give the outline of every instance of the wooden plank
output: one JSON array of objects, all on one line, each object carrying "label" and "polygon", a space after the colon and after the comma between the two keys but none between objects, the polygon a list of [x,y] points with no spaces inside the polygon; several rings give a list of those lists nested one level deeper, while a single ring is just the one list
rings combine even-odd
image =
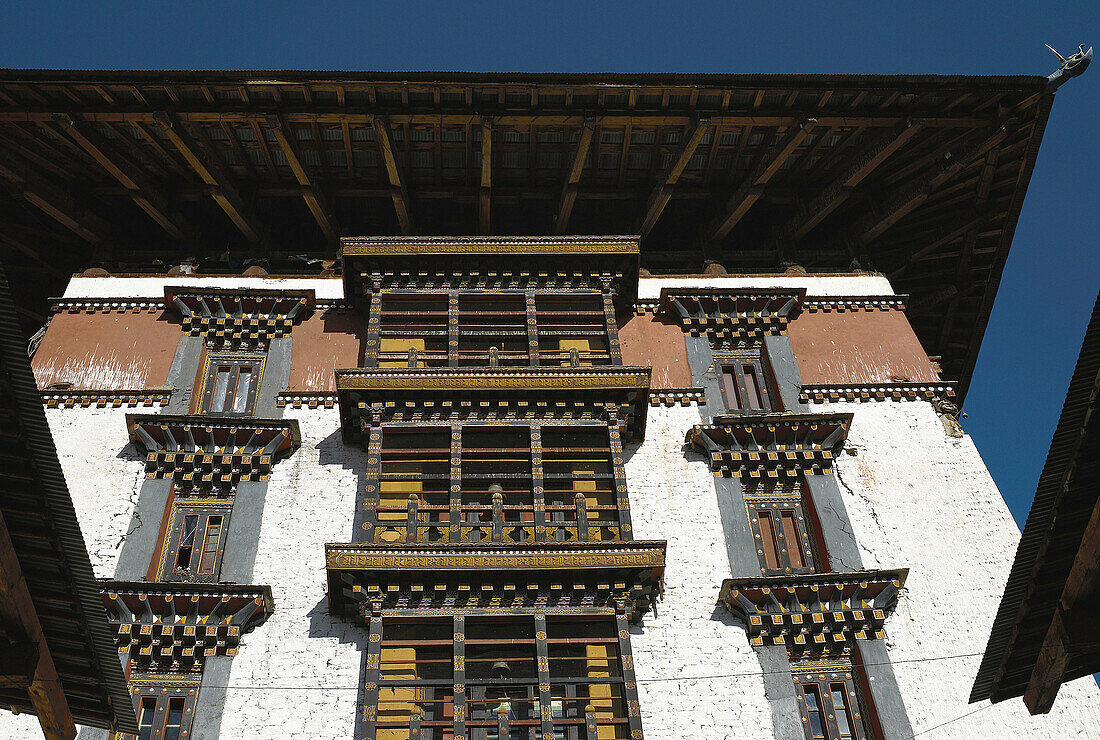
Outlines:
[{"label": "wooden plank", "polygon": [[493,124],[491,119],[483,118],[481,124],[481,157],[479,203],[479,234],[491,234],[491,183],[492,161],[492,138]]},{"label": "wooden plank", "polygon": [[56,221],[83,239],[93,244],[100,244],[106,241],[109,229],[102,220],[79,205],[73,197],[65,190],[49,182],[32,171],[16,158],[0,152],[0,178],[9,180],[11,189],[18,195],[41,210]]},{"label": "wooden plank", "polygon": [[746,177],[742,184],[728,200],[722,212],[704,232],[704,243],[715,243],[721,241],[763,194],[763,188],[771,179],[787,159],[819,123],[814,119],[807,120],[788,131],[771,158],[763,157]]},{"label": "wooden plank", "polygon": [[784,239],[800,240],[847,199],[853,189],[883,162],[910,140],[920,129],[920,124],[907,122],[902,126],[882,134],[869,146],[852,154],[842,168],[841,174],[826,186],[791,219],[777,229],[777,238]]},{"label": "wooden plank", "polygon": [[[4,624],[8,640],[29,648],[24,651],[28,695],[38,717],[45,740],[70,740],[76,736],[76,728],[49,647],[46,643],[35,605],[32,599],[4,518],[0,512],[0,623]],[[19,669],[7,665],[5,660],[5,673]]]},{"label": "wooden plank", "polygon": [[577,195],[577,188],[592,141],[595,127],[595,119],[588,118],[584,120],[576,149],[573,155],[559,201],[559,206],[554,225],[555,234],[563,234],[567,232],[572,211]]},{"label": "wooden plank", "polygon": [[182,122],[173,115],[162,112],[154,121],[165,133],[172,144],[209,188],[209,194],[250,242],[257,243],[261,241],[261,232],[255,220],[245,205],[225,168],[213,155],[203,151]]},{"label": "wooden plank", "polygon": [[192,231],[190,225],[170,208],[168,199],[158,190],[138,166],[129,161],[90,126],[82,122],[75,121],[66,114],[57,114],[57,125],[63,135],[67,135],[83,149],[113,177],[128,190],[133,201],[154,221],[176,240],[184,240]]},{"label": "wooden plank", "polygon": [[339,239],[327,200],[316,183],[311,178],[303,163],[295,135],[282,116],[277,114],[269,114],[266,119],[268,128],[273,131],[277,143],[281,148],[296,179],[303,188],[302,195],[318,226],[328,241],[335,242]]},{"label": "wooden plank", "polygon": [[674,186],[686,167],[706,133],[711,127],[707,119],[700,119],[689,137],[682,145],[678,154],[671,163],[669,168],[661,177],[648,199],[645,213],[642,218],[638,231],[643,238],[648,235],[660,216],[671,197]]},{"label": "wooden plank", "polygon": [[396,155],[392,140],[388,119],[381,117],[375,117],[372,123],[375,141],[390,184],[390,197],[392,198],[400,227],[404,236],[413,233],[413,224],[404,177]]}]

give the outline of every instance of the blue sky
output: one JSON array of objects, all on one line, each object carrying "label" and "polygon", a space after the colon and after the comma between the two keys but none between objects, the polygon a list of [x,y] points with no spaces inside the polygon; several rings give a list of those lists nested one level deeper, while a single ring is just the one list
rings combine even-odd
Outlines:
[{"label": "blue sky", "polygon": [[[242,2],[229,3],[9,2],[0,6],[0,67],[130,69],[307,69],[529,71],[1049,74],[1058,66],[1044,42],[1068,54],[1081,43],[1100,45],[1100,3],[1094,2],[751,3],[469,2]],[[1096,122],[1100,120],[1100,62],[1084,76],[1068,83],[1057,96],[965,408],[965,423],[1018,521],[1025,518],[1100,282],[1100,253],[1094,238],[1100,231],[1100,180]]]}]

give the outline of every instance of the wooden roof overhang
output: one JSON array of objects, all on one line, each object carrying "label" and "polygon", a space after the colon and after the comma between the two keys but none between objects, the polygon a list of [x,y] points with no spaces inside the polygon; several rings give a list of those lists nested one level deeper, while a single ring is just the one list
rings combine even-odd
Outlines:
[{"label": "wooden roof overhang", "polygon": [[965,395],[1053,100],[1053,88],[1043,76],[706,74],[562,74],[434,72],[4,70],[0,72],[0,247],[19,273],[19,300],[31,329],[43,320],[47,295],[58,294],[69,274],[93,264],[115,272],[159,272],[194,257],[201,272],[241,272],[244,258],[260,259],[271,273],[318,272],[343,235],[628,233],[642,235],[641,265],[653,273],[700,273],[710,259],[737,273],[781,273],[793,262],[814,273],[877,269],[913,298],[910,320],[928,353],[937,356]]},{"label": "wooden roof overhang", "polygon": [[463,613],[519,613],[535,611],[560,611],[566,613],[627,613],[634,621],[647,613],[662,593],[665,561],[665,541],[578,542],[574,543],[538,542],[492,545],[480,543],[437,543],[433,545],[326,544],[330,612],[352,619],[360,619],[380,610],[383,615],[402,616]]},{"label": "wooden roof overhang", "polygon": [[200,666],[208,656],[235,655],[242,636],[259,626],[273,613],[274,605],[270,586],[223,584],[125,582],[102,580],[102,601],[108,613],[119,651],[128,653],[133,668],[185,669]]},{"label": "wooden roof overhang", "polygon": [[127,414],[126,422],[130,440],[146,453],[146,477],[151,478],[171,478],[182,484],[198,485],[204,483],[218,487],[235,486],[239,481],[266,481],[276,461],[292,454],[300,446],[301,438],[297,420],[267,419],[213,415]]},{"label": "wooden roof overhang", "polygon": [[848,639],[872,639],[885,637],[884,623],[896,606],[899,592],[908,576],[908,569],[900,569],[727,579],[723,581],[719,601],[744,623],[752,645],[785,645],[792,650],[827,651],[843,645]]},{"label": "wooden roof overhang", "polygon": [[725,338],[744,338],[785,332],[788,324],[801,312],[806,295],[806,289],[758,288],[732,290],[719,288],[661,288],[656,312],[679,322],[682,328],[693,335],[710,334]]},{"label": "wooden roof overhang", "polygon": [[391,420],[403,420],[418,423],[447,423],[452,420],[482,420],[492,423],[528,423],[532,421],[567,423],[571,420],[609,422],[613,413],[623,430],[625,442],[640,442],[644,437],[650,387],[650,368],[609,366],[585,368],[361,368],[336,370],[336,385],[339,399],[343,437],[346,442],[361,440],[371,424]]},{"label": "wooden roof overhang", "polygon": [[[418,284],[430,287],[444,285],[520,290],[564,283],[582,289],[600,285],[599,276],[604,277],[620,308],[629,307],[637,295],[640,244],[637,236],[568,236],[462,237],[445,236],[441,237],[348,237],[340,239],[346,298],[359,306],[372,291],[371,276],[376,276],[383,287],[415,289]],[[589,280],[577,280],[572,276],[591,276]]]},{"label": "wooden roof overhang", "polygon": [[1096,407],[1100,396],[1100,300],[1098,296],[1037,487],[984,656],[970,696],[971,703],[987,699],[997,702],[1021,695],[1032,714],[1049,712],[1061,683],[1100,671],[1100,413]]},{"label": "wooden roof overhang", "polygon": [[771,413],[744,415],[716,415],[711,424],[693,426],[688,432],[685,441],[707,458],[713,471],[729,476],[756,478],[774,478],[787,475],[796,475],[801,471],[809,473],[828,473],[832,468],[833,461],[843,448],[853,417],[852,413],[788,414]]},{"label": "wooden roof overhang", "polygon": [[73,722],[125,732],[137,732],[133,708],[88,555],[20,333],[4,274],[0,269],[0,463],[0,707],[38,715],[47,738],[71,737]]}]

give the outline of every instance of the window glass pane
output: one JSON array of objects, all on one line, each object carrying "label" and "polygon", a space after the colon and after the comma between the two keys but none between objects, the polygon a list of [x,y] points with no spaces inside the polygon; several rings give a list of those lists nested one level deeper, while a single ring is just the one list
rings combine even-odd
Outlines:
[{"label": "window glass pane", "polygon": [[761,538],[761,545],[764,553],[766,569],[778,569],[781,567],[777,540],[774,526],[774,522],[770,512],[766,511],[758,511],[757,513]]},{"label": "window glass pane", "polygon": [[728,367],[723,369],[722,381],[727,407],[732,410],[742,409],[742,403],[740,397],[736,375],[736,370],[732,367]]},{"label": "window glass pane", "polygon": [[811,737],[817,739],[827,737],[824,730],[821,713],[821,708],[817,691],[815,687],[804,686],[803,688],[807,709],[807,715],[811,731]]},{"label": "window glass pane", "polygon": [[250,367],[244,367],[240,369],[234,398],[232,411],[236,413],[247,412],[248,399],[251,387],[252,371]]},{"label": "window glass pane", "polygon": [[755,366],[750,364],[745,364],[742,368],[746,390],[747,399],[746,406],[752,409],[763,409],[763,404]]},{"label": "window glass pane", "polygon": [[799,533],[795,517],[795,512],[791,510],[785,510],[780,512],[783,533],[785,540],[791,568],[805,568],[805,560],[801,537]]},{"label": "window glass pane", "polygon": [[849,718],[849,713],[845,688],[845,684],[831,684],[832,701],[839,732],[841,738],[850,738],[854,737]]},{"label": "window glass pane", "polygon": [[166,718],[164,734],[164,740],[179,740],[181,733],[183,717],[184,703],[184,698],[170,698]]},{"label": "window glass pane", "polygon": [[146,697],[141,700],[139,719],[138,717],[139,731],[138,740],[152,740],[152,730],[154,721],[156,705],[156,699],[151,697]]},{"label": "window glass pane", "polygon": [[219,368],[216,373],[209,411],[212,412],[220,412],[224,411],[226,393],[228,388],[230,369],[227,365]]},{"label": "window glass pane", "polygon": [[198,515],[185,515],[182,528],[176,562],[177,567],[185,569],[190,567],[191,558],[193,550],[198,522]]}]

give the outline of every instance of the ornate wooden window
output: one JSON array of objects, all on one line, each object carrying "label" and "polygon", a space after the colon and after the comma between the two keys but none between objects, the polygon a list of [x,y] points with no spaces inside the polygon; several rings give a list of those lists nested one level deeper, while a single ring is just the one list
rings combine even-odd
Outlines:
[{"label": "ornate wooden window", "polygon": [[612,296],[595,290],[558,293],[516,289],[488,292],[451,290],[445,293],[381,291],[372,302],[372,318],[376,313],[378,321],[371,324],[376,340],[368,336],[366,361],[369,366],[375,359],[378,367],[574,366],[621,365]]},{"label": "ornate wooden window", "polygon": [[862,692],[851,664],[846,659],[792,662],[792,672],[796,686],[796,693],[807,738],[811,740],[864,740],[869,737],[865,713],[862,708]]},{"label": "ornate wooden window", "polygon": [[111,733],[110,740],[186,740],[190,735],[194,713],[194,707],[200,681],[199,676],[182,676],[177,680],[155,677],[147,680],[140,677],[130,681],[131,693],[134,699],[139,730],[138,734]]},{"label": "ornate wooden window", "polygon": [[233,501],[222,499],[200,499],[180,498],[175,501],[172,507],[161,550],[161,557],[155,580],[216,581],[225,544],[225,536]]},{"label": "ornate wooden window", "polygon": [[491,425],[470,423],[451,426],[387,425],[381,428],[377,464],[377,498],[371,495],[375,487],[368,482],[367,511],[373,542],[493,542],[618,540],[628,536],[628,513],[617,490],[623,476],[620,457],[616,465],[609,428],[604,424],[543,425],[519,424]]},{"label": "ornate wooden window", "polygon": [[197,413],[249,415],[253,413],[256,397],[264,369],[265,355],[257,353],[238,353],[208,352],[205,359],[200,390],[197,396]]},{"label": "ornate wooden window", "polygon": [[776,394],[771,391],[770,370],[767,365],[762,345],[752,349],[723,353],[718,358],[721,372],[722,390],[727,410],[741,412],[781,410],[775,401]]},{"label": "ornate wooden window", "polygon": [[632,718],[628,708],[638,702],[631,669],[624,664],[624,655],[629,662],[629,646],[615,616],[518,615],[510,617],[456,617],[437,619],[383,618],[378,656],[377,711],[368,703],[363,716],[376,718],[376,739],[383,740],[437,739],[464,736],[473,740],[556,738],[567,740],[632,737],[631,730],[641,728],[635,712]]},{"label": "ornate wooden window", "polygon": [[763,575],[816,572],[818,543],[810,535],[815,532],[815,518],[809,510],[813,508],[800,478],[785,482],[769,482],[745,485],[743,493]]}]

